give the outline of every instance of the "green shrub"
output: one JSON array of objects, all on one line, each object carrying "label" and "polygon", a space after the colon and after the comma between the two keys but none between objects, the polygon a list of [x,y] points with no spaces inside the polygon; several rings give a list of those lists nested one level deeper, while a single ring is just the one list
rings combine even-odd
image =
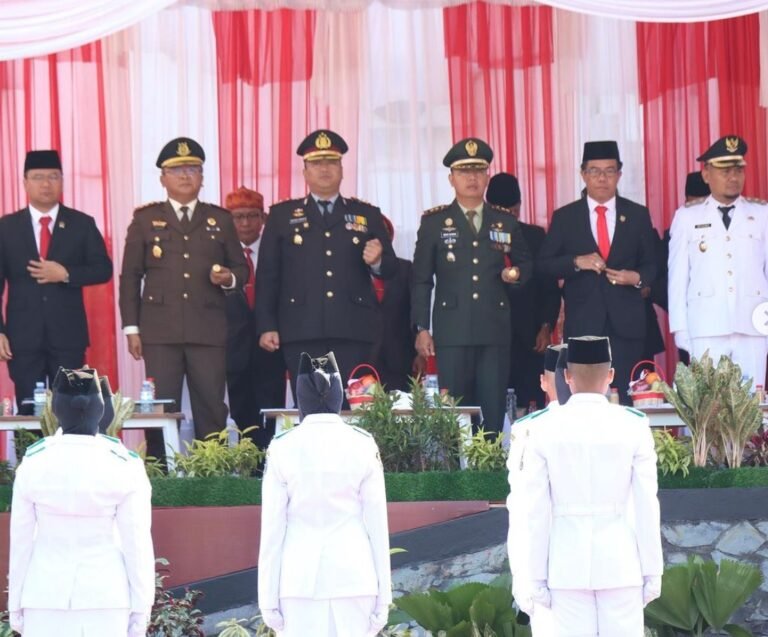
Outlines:
[{"label": "green shrub", "polygon": [[653,435],[657,457],[657,463],[659,471],[665,476],[670,475],[681,474],[684,478],[688,475],[692,457],[690,446],[687,442],[673,436],[666,429],[662,430],[653,430]]},{"label": "green shrub", "polygon": [[464,456],[467,462],[467,469],[475,471],[503,471],[506,467],[508,452],[502,447],[503,437],[492,432],[485,432],[481,426],[472,437],[470,441],[464,444]]}]

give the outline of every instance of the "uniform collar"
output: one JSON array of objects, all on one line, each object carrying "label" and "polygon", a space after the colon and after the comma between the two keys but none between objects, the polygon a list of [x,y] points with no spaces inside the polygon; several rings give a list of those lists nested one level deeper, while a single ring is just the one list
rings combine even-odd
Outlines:
[{"label": "uniform collar", "polygon": [[187,206],[189,210],[189,217],[191,218],[195,210],[198,203],[198,199],[197,198],[193,200],[186,204],[183,204],[169,197],[168,200],[176,214],[179,215],[181,206]]},{"label": "uniform collar", "polygon": [[607,397],[603,394],[595,393],[579,392],[571,395],[566,405],[581,404],[608,404],[609,402]]},{"label": "uniform collar", "polygon": [[39,225],[41,217],[47,217],[51,219],[51,230],[53,230],[52,226],[55,225],[58,213],[59,213],[60,205],[58,202],[48,213],[44,213],[35,208],[31,205],[28,205],[32,220],[35,225]]}]

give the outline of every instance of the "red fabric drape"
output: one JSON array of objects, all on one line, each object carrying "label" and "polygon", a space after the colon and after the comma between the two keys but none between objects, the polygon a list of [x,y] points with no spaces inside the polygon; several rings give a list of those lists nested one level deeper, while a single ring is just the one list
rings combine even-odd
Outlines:
[{"label": "red fabric drape", "polygon": [[[643,104],[646,187],[647,203],[660,234],[670,226],[675,210],[683,203],[685,178],[688,173],[702,167],[695,159],[716,139],[727,134],[737,134],[745,138],[749,144],[746,193],[762,197],[768,196],[768,184],[766,110],[759,105],[760,62],[759,51],[759,16],[750,16],[705,23],[681,24],[661,24],[641,23],[637,24],[638,72],[639,90]],[[668,377],[672,378],[677,357],[672,337],[665,329],[668,353],[666,367]],[[662,324],[666,329],[666,316],[662,316]]]},{"label": "red fabric drape", "polygon": [[309,84],[313,70],[313,52],[316,18],[314,11],[277,10],[273,11],[251,10],[228,12],[215,12],[213,16],[217,53],[221,184],[222,197],[242,185],[262,192],[266,202],[281,200],[294,194],[301,179],[301,166],[294,152],[298,143],[309,131],[310,115],[310,97]]},{"label": "red fabric drape", "polygon": [[521,216],[524,220],[544,224],[555,205],[555,185],[553,101],[552,89],[553,37],[552,8],[542,6],[506,6],[478,2],[444,9],[445,48],[448,63],[451,104],[452,131],[455,140],[470,136],[477,136],[488,141],[496,154],[490,172],[507,171],[517,175],[521,186],[523,204]]},{"label": "red fabric drape", "polygon": [[[59,149],[63,164],[64,182],[63,203],[92,215],[105,237],[107,248],[111,251],[111,232],[107,193],[108,186],[106,157],[107,133],[105,124],[103,74],[100,42],[46,57],[0,63],[0,160],[0,211],[5,215],[27,205],[22,183],[24,156],[29,149]],[[86,362],[108,376],[112,387],[118,387],[113,282],[84,289],[91,344],[86,354]],[[0,396],[14,395],[4,364],[0,369]]]}]

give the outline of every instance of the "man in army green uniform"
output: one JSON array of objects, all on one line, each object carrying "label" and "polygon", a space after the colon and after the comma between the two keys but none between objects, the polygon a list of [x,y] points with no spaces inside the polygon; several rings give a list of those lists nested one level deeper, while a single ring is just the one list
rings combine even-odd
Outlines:
[{"label": "man in army green uniform", "polygon": [[[397,269],[397,262],[379,208],[356,199],[340,196],[340,187],[343,176],[341,157],[349,148],[341,136],[331,130],[318,130],[307,136],[298,147],[297,153],[304,161],[304,176],[309,192],[306,197],[281,202],[271,207],[261,242],[256,273],[256,315],[261,347],[269,351],[282,350],[288,371],[297,369],[300,355],[303,351],[316,358],[334,350],[342,379],[346,380],[354,366],[369,361],[372,344],[379,335],[380,312],[371,283],[371,276],[387,279],[393,277]],[[291,382],[295,393],[295,377],[291,373]]]},{"label": "man in army green uniform", "polygon": [[[472,138],[458,141],[445,156],[443,164],[450,169],[449,180],[457,196],[451,204],[431,209],[424,213],[418,233],[413,267],[412,322],[417,332],[416,349],[423,356],[436,355],[441,387],[446,388],[465,405],[479,405],[482,409],[485,430],[500,432],[503,425],[505,394],[510,362],[510,305],[507,286],[524,284],[532,274],[532,263],[517,220],[508,210],[485,203],[483,198],[489,178],[488,167],[493,155],[491,148],[481,139]],[[432,311],[434,340],[430,332],[430,300],[433,288],[436,292]]]},{"label": "man in army green uniform", "polygon": [[[248,268],[230,213],[224,209],[198,200],[203,178],[204,151],[196,141],[183,137],[172,140],[162,149],[156,163],[161,170],[160,181],[167,191],[169,200],[137,208],[127,232],[120,283],[120,310],[129,352],[137,361],[144,357],[147,376],[155,378],[157,397],[176,400],[175,410],[180,408],[184,377],[187,377],[196,439],[225,428],[227,408],[224,402],[225,384],[225,350],[227,335],[225,290],[243,287],[248,277]],[[147,431],[148,454],[165,458],[160,431]]]}]

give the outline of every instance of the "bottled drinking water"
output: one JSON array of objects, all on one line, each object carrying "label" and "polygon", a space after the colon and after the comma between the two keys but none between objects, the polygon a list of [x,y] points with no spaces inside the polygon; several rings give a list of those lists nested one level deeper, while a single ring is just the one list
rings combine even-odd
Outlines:
[{"label": "bottled drinking water", "polygon": [[153,409],[152,401],[154,401],[155,397],[154,381],[150,378],[148,378],[142,382],[139,400],[140,403],[139,408],[139,413],[152,413]]},{"label": "bottled drinking water", "polygon": [[35,388],[33,394],[33,402],[34,400],[33,412],[35,416],[41,417],[47,400],[47,395],[44,382],[40,382],[36,382]]},{"label": "bottled drinking water", "polygon": [[438,378],[437,374],[426,374],[424,382],[424,388],[427,400],[431,405],[435,405],[437,401],[436,396],[438,396],[440,392]]},{"label": "bottled drinking water", "polygon": [[516,417],[517,400],[516,395],[514,388],[508,388],[506,398],[506,412],[510,425],[515,421]]}]

